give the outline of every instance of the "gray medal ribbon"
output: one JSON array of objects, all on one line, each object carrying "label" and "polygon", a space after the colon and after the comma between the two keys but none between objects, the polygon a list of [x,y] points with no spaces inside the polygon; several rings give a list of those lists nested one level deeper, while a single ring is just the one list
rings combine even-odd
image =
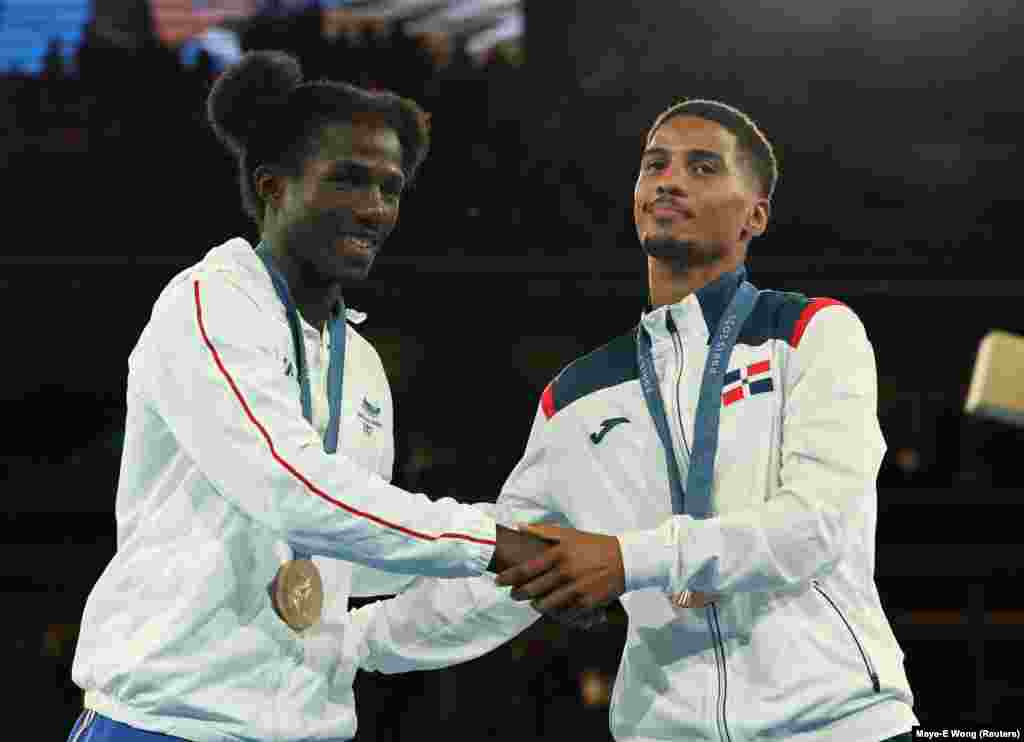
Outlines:
[{"label": "gray medal ribbon", "polygon": [[685,494],[673,445],[667,416],[658,384],[651,351],[652,340],[641,324],[638,328],[636,342],[640,380],[646,403],[665,452],[671,493],[673,513],[684,513]]},{"label": "gray medal ribbon", "polygon": [[[331,343],[328,371],[328,382],[329,420],[324,439],[324,448],[327,453],[335,454],[339,440],[339,434],[346,337],[346,311],[344,303],[341,299],[337,312],[328,322]],[[300,398],[304,418],[312,424],[311,389],[300,321],[297,308],[291,296],[287,281],[273,263],[268,245],[261,242],[255,250],[270,275],[275,291],[284,305],[294,344],[297,362],[297,375],[300,388]],[[295,551],[295,559],[308,559],[311,555]]]},{"label": "gray medal ribbon", "polygon": [[731,353],[742,327],[756,302],[758,291],[748,282],[742,281],[715,330],[705,365],[699,395],[695,426],[695,437],[691,459],[682,461],[687,470],[685,489],[672,442],[667,415],[660,392],[651,351],[652,341],[641,323],[637,331],[637,356],[641,384],[648,410],[653,420],[666,455],[674,514],[687,513],[699,519],[710,516],[714,461],[717,450],[721,405],[721,392]]}]

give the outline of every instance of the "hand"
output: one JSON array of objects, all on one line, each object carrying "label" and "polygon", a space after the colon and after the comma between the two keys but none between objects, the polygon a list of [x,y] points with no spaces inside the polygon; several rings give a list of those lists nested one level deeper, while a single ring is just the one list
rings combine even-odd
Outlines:
[{"label": "hand", "polygon": [[553,546],[556,542],[525,531],[512,529],[497,525],[496,544],[491,561],[488,566],[488,571],[500,572],[520,563],[539,556],[547,549]]},{"label": "hand", "polygon": [[607,605],[625,592],[625,574],[618,538],[549,525],[527,525],[522,528],[529,533],[557,544],[536,557],[502,571],[497,578],[497,584],[514,586],[511,597],[516,600],[530,600],[535,609],[563,621],[576,619],[587,612]]}]

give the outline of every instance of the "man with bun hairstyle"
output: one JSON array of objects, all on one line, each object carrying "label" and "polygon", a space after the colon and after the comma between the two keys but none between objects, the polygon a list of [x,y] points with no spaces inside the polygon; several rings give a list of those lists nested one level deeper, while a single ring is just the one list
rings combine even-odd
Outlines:
[{"label": "man with bun hairstyle", "polygon": [[633,330],[568,365],[544,390],[523,457],[502,489],[495,511],[512,522],[557,521],[586,531],[547,524],[528,528],[560,545],[499,575],[497,583],[518,586],[509,594],[491,579],[423,580],[396,597],[352,611],[352,626],[366,634],[359,652],[363,669],[393,673],[442,667],[475,658],[506,641],[545,613],[570,617],[620,598],[630,621],[611,703],[610,730],[619,742],[794,739],[803,742],[874,742],[908,739],[916,718],[902,657],[875,586],[876,478],[886,446],[878,423],[875,358],[864,328],[855,312],[838,301],[754,288],[746,280],[745,260],[751,240],[766,231],[777,174],[776,160],[767,138],[747,115],[719,101],[687,100],[663,112],[646,135],[634,192],[634,221],[647,266],[650,303]]},{"label": "man with bun hairstyle", "polygon": [[116,502],[118,549],[86,601],[72,677],[85,692],[85,710],[70,733],[74,742],[117,740],[345,740],[357,731],[352,682],[356,669],[356,633],[347,629],[348,596],[394,593],[417,575],[451,578],[501,570],[547,547],[540,538],[499,526],[485,509],[406,492],[389,484],[394,455],[391,393],[379,356],[354,328],[364,317],[344,304],[344,285],[365,278],[397,219],[402,196],[428,152],[428,117],[413,101],[336,82],[303,82],[298,62],[281,52],[250,53],[218,80],[208,96],[208,115],[216,133],[239,159],[243,206],[258,224],[262,242],[255,248],[241,237],[227,241],[169,282],[129,359],[126,432]]}]

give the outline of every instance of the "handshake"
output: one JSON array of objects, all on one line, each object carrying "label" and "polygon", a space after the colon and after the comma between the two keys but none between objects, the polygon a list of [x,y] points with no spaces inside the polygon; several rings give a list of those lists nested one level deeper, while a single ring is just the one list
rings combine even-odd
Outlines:
[{"label": "handshake", "polygon": [[[575,628],[592,628],[606,621],[605,607],[625,592],[625,574],[621,550],[616,537],[542,524],[522,526],[518,531],[498,525],[495,553],[487,569],[497,573],[497,585],[512,586],[511,597],[518,601],[529,600],[535,609],[562,623]],[[696,592],[687,592],[673,598],[673,603],[679,608],[702,608],[718,596]]]},{"label": "handshake", "polygon": [[618,538],[549,525],[522,525],[518,531],[498,525],[495,551],[487,570],[497,573],[497,585],[512,587],[511,598],[520,601],[529,600],[536,610],[562,623],[575,628],[592,628],[606,621],[605,608],[625,591],[624,567]]}]

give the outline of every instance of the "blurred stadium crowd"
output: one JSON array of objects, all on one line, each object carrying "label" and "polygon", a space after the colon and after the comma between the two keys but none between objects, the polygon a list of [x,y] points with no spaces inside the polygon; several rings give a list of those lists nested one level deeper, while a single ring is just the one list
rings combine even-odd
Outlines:
[{"label": "blurred stadium crowd", "polygon": [[[76,627],[85,596],[113,549],[113,492],[116,484],[125,361],[158,290],[173,274],[231,235],[255,236],[239,205],[234,164],[206,126],[203,102],[224,61],[209,46],[163,43],[157,32],[128,47],[99,32],[90,15],[72,45],[54,40],[30,69],[10,67],[0,80],[5,134],[0,154],[12,193],[0,285],[8,323],[4,402],[8,432],[0,469],[10,502],[5,526],[5,650],[40,717],[38,738],[61,738],[82,700],[69,679]],[[587,176],[587,161],[601,158],[607,145],[637,156],[643,129],[608,144],[579,136],[577,150],[558,157],[536,132],[574,118],[547,105],[545,71],[525,65],[521,42],[500,43],[475,53],[463,39],[435,31],[412,33],[400,22],[325,12],[314,4],[296,12],[262,14],[237,27],[238,50],[280,48],[297,54],[309,78],[330,77],[413,97],[432,113],[433,146],[419,181],[404,202],[400,225],[367,286],[357,290],[355,305],[370,312],[367,333],[382,353],[395,393],[398,420],[395,483],[436,496],[491,500],[520,454],[540,392],[561,365],[630,327],[644,305],[644,279],[628,213],[629,179],[617,201]],[[834,263],[826,284],[860,312],[879,352],[882,422],[891,448],[880,479],[879,586],[903,644],[923,721],[933,709],[989,718],[1022,692],[1003,653],[984,655],[983,622],[1017,634],[1022,617],[1011,564],[987,574],[975,545],[1019,542],[1018,511],[998,493],[1021,485],[1015,458],[1023,436],[994,423],[966,420],[960,413],[974,346],[989,325],[1021,330],[1018,295],[973,289],[944,297],[932,286],[901,296],[878,279],[980,278],[968,249],[927,251],[951,237],[947,226],[921,217],[955,210],[984,239],[1019,206],[933,190],[913,204],[912,179],[874,178],[868,162],[839,180],[829,159],[782,144],[783,182],[796,170],[815,205],[856,194],[874,226],[831,224],[812,208],[788,207],[751,260],[755,283],[813,293],[821,272],[806,255],[837,253],[878,233],[880,245],[910,246],[890,274],[855,261]],[[358,676],[361,741],[463,733],[499,739],[607,738],[607,696],[621,649],[625,617],[617,611],[604,631],[582,635],[544,621],[491,656],[450,671],[401,677]],[[735,72],[722,74],[720,98],[743,89]],[[671,94],[640,112],[648,121],[671,101]],[[943,571],[974,558],[951,586]],[[758,257],[785,243],[790,260]],[[618,244],[623,260],[589,249]],[[938,562],[934,545],[959,545]],[[842,292],[844,278],[869,288]],[[886,218],[903,230],[878,230]]]}]

